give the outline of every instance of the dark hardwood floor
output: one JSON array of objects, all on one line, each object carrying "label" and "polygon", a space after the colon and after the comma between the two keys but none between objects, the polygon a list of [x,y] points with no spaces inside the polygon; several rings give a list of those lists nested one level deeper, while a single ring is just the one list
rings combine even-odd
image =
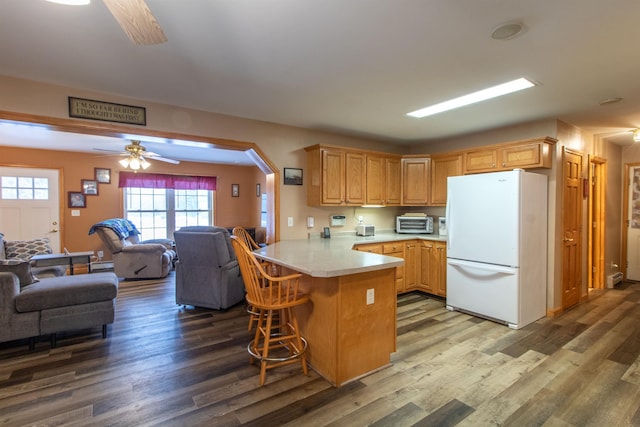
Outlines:
[{"label": "dark hardwood floor", "polygon": [[447,312],[443,303],[415,292],[398,298],[398,350],[392,357],[393,365],[340,388],[334,388],[312,371],[305,377],[296,363],[268,372],[265,387],[259,387],[259,369],[249,364],[245,346],[250,338],[247,328],[247,315],[242,304],[223,312],[175,306],[173,274],[167,280],[121,282],[115,323],[109,327],[109,337],[103,341],[100,329],[58,335],[58,348],[50,349],[48,338],[43,336],[30,353],[26,341],[0,344],[0,425],[144,426],[148,425],[187,426],[283,425],[302,426],[450,426],[454,425],[567,426],[613,426],[640,425],[640,284],[623,284],[620,288],[606,291],[558,317],[541,320],[518,331],[458,312]]}]

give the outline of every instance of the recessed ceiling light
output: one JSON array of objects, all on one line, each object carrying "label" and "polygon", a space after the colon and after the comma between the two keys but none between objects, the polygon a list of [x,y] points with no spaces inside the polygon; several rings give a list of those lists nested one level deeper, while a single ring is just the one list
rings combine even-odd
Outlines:
[{"label": "recessed ceiling light", "polygon": [[500,40],[508,40],[514,38],[522,32],[524,28],[523,24],[515,22],[507,23],[503,24],[493,29],[491,36],[493,39]]},{"label": "recessed ceiling light", "polygon": [[90,0],[46,0],[53,3],[55,3],[67,5],[75,5],[77,6],[82,5],[86,5],[90,4]]},{"label": "recessed ceiling light", "polygon": [[420,118],[479,102],[511,93],[535,86],[535,84],[525,78],[520,78],[515,80],[485,89],[450,100],[427,107],[408,113],[409,116]]}]

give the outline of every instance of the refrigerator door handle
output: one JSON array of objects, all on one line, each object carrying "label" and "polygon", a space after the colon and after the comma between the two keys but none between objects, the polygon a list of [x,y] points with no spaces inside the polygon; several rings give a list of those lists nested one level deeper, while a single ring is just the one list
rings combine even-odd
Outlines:
[{"label": "refrigerator door handle", "polygon": [[486,271],[496,273],[501,273],[505,274],[514,275],[517,273],[517,269],[512,267],[500,266],[488,264],[474,263],[461,260],[452,259],[448,259],[447,262],[449,265]]}]

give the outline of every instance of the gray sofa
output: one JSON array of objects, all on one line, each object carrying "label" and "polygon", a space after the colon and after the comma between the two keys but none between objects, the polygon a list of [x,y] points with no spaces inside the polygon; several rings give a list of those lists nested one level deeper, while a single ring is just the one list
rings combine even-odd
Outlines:
[{"label": "gray sofa", "polygon": [[56,333],[66,331],[102,326],[102,336],[106,339],[107,325],[114,322],[115,303],[118,287],[118,277],[112,272],[43,278],[28,285],[21,284],[19,276],[8,272],[0,272],[0,342],[29,338],[30,350],[34,348],[34,338],[43,335],[50,334],[52,348],[56,346]]},{"label": "gray sofa", "polygon": [[211,226],[192,226],[182,228],[174,233],[178,259],[176,263],[176,303],[214,309],[225,309],[245,300],[245,288],[236,257],[226,228]]}]

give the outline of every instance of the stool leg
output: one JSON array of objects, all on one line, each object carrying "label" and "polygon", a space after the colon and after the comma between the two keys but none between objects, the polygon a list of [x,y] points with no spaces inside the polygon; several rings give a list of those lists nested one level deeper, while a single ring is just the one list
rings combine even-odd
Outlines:
[{"label": "stool leg", "polygon": [[[301,351],[304,347],[302,342],[299,330],[297,318],[292,311],[290,313],[290,317],[292,328],[293,326],[296,341],[297,351]],[[300,357],[303,372],[306,376],[308,373],[308,369],[306,359],[306,353],[303,353]],[[293,310],[290,306],[289,310]]]},{"label": "stool leg", "polygon": [[262,356],[261,364],[260,379],[260,386],[264,385],[266,377],[267,363],[266,359],[269,353],[269,349],[273,316],[273,310],[268,310],[266,322],[266,326],[264,330],[264,336]]}]

